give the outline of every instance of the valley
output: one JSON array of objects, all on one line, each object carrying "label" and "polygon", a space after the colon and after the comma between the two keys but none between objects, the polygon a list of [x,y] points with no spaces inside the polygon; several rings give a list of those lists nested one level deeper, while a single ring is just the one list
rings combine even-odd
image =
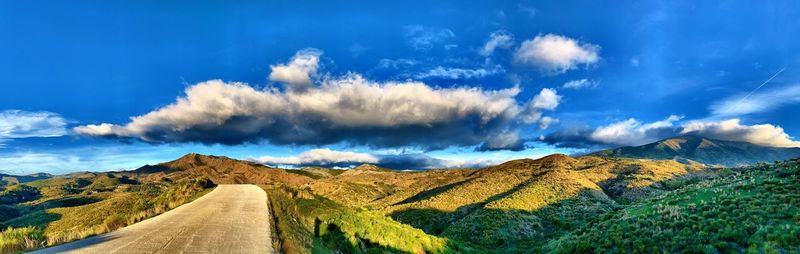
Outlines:
[{"label": "valley", "polygon": [[[157,215],[202,196],[219,184],[256,184],[267,194],[271,231],[262,237],[272,239],[271,248],[286,253],[531,253],[650,252],[656,250],[702,252],[713,249],[721,252],[798,251],[800,200],[800,160],[789,160],[738,167],[708,166],[692,160],[639,159],[591,155],[574,157],[556,154],[537,159],[521,159],[479,169],[440,169],[416,171],[400,171],[367,164],[345,170],[316,167],[284,169],[218,156],[188,154],[173,161],[140,167],[136,170],[104,173],[78,173],[6,185],[0,200],[4,200],[2,225],[7,228],[1,235],[3,252],[13,252],[60,244],[115,230]],[[740,227],[741,220],[749,221]]]}]

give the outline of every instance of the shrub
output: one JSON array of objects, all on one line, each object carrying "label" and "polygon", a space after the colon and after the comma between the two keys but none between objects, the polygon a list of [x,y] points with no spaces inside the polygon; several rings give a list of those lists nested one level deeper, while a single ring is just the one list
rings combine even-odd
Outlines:
[{"label": "shrub", "polygon": [[124,217],[120,215],[115,214],[115,215],[108,216],[104,221],[103,224],[107,231],[112,231],[125,226],[127,225],[127,219]]},{"label": "shrub", "polygon": [[37,248],[43,246],[46,240],[42,230],[31,226],[18,228],[8,228],[0,233],[0,253],[6,253],[22,251],[23,250]]},{"label": "shrub", "polygon": [[37,188],[26,185],[17,185],[0,193],[0,204],[13,204],[35,200],[41,197],[41,193]]}]

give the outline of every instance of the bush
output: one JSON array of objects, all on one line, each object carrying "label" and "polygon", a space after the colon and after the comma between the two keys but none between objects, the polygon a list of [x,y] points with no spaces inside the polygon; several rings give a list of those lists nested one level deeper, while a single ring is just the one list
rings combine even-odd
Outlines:
[{"label": "bush", "polygon": [[123,227],[127,225],[128,220],[124,217],[120,215],[115,214],[115,215],[108,216],[104,221],[103,224],[107,231],[112,231]]},{"label": "bush", "polygon": [[0,204],[15,204],[35,200],[41,197],[41,193],[37,188],[26,185],[16,185],[0,193]]},{"label": "bush", "polygon": [[31,226],[18,228],[8,228],[0,233],[0,253],[8,253],[21,251],[41,247],[43,246],[46,240],[42,230]]},{"label": "bush", "polygon": [[0,205],[0,222],[3,222],[16,217],[20,216],[20,212],[12,206],[4,205]]}]

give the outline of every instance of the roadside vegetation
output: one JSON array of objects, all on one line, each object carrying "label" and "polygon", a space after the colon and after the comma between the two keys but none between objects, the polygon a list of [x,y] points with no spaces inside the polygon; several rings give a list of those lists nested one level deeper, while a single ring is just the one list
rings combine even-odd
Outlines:
[{"label": "roadside vegetation", "polygon": [[0,224],[3,228],[0,232],[0,253],[12,253],[60,244],[115,230],[162,213],[194,199],[210,191],[216,185],[204,177],[173,182],[166,179],[159,182],[140,182],[122,175],[104,173],[102,174],[87,174],[74,177],[61,177],[8,186],[0,195],[4,205],[0,205]]},{"label": "roadside vegetation", "polygon": [[284,186],[267,188],[272,206],[272,213],[277,222],[276,228],[281,241],[280,250],[285,253],[475,253],[480,252],[473,247],[448,239],[427,234],[423,231],[397,222],[392,219],[377,212],[364,209],[355,209],[347,207],[328,199],[311,193],[307,190],[302,190]]}]

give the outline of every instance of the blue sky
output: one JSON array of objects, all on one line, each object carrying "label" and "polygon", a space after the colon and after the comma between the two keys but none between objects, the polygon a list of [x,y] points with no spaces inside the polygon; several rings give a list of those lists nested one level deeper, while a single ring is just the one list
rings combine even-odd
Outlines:
[{"label": "blue sky", "polygon": [[556,152],[574,154],[609,147],[643,144],[671,136],[694,133],[720,139],[746,141],[768,146],[797,147],[800,124],[796,117],[800,101],[800,44],[796,43],[800,32],[800,4],[793,1],[630,1],[611,4],[595,1],[503,2],[426,1],[396,3],[347,2],[241,1],[236,3],[147,1],[126,2],[80,1],[41,3],[14,1],[0,4],[0,170],[15,173],[126,169],[176,158],[187,152],[195,152],[255,160],[272,165],[312,165],[347,166],[365,162],[402,167],[437,167],[478,166],[516,158],[537,157]]}]

